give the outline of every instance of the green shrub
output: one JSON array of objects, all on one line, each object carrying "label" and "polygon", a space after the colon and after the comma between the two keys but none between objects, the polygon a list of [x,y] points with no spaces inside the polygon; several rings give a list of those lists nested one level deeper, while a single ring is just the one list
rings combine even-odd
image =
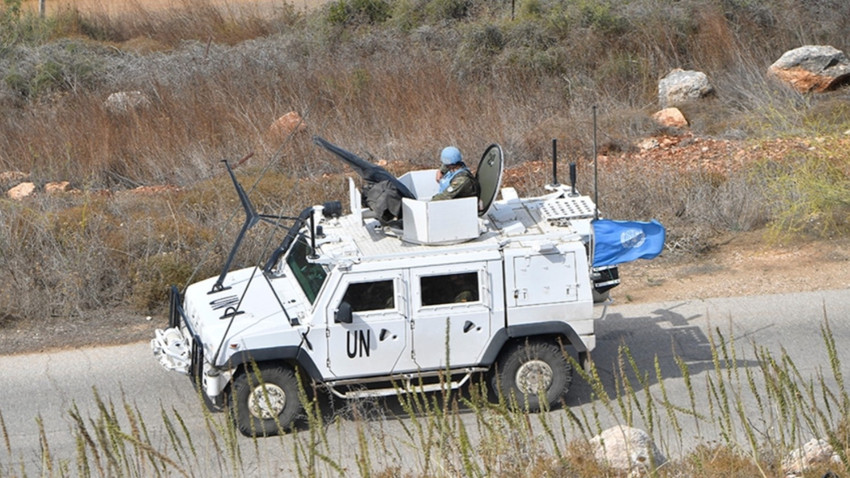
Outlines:
[{"label": "green shrub", "polygon": [[92,45],[75,40],[62,40],[38,47],[16,49],[11,56],[16,60],[3,77],[3,82],[13,91],[24,97],[37,98],[48,93],[91,88],[101,81],[103,58],[106,49],[97,45]]},{"label": "green shrub", "polygon": [[339,0],[330,4],[327,9],[325,16],[326,22],[332,25],[367,24],[380,24],[386,22],[391,16],[391,7],[388,1],[384,0]]},{"label": "green shrub", "polygon": [[325,18],[326,22],[332,25],[345,25],[349,20],[349,7],[346,0],[337,0],[337,1],[329,3],[325,14]]},{"label": "green shrub", "polygon": [[399,29],[402,33],[408,33],[425,23],[425,14],[423,10],[423,0],[397,0],[392,3],[391,22],[394,27]]},{"label": "green shrub", "polygon": [[831,139],[819,144],[811,150],[796,154],[781,162],[766,160],[761,164],[760,175],[764,177],[768,203],[773,205],[773,219],[770,226],[774,237],[799,234],[817,237],[833,237],[850,233],[850,155],[848,151],[848,141]]},{"label": "green shrub", "polygon": [[520,3],[518,14],[518,17],[524,19],[539,19],[543,14],[545,10],[541,0],[525,0]]},{"label": "green shrub", "polygon": [[433,22],[450,21],[459,20],[465,18],[469,13],[472,4],[471,0],[431,0],[425,4],[425,11],[428,18]]},{"label": "green shrub", "polygon": [[138,259],[131,267],[134,272],[132,278],[132,292],[130,302],[136,310],[145,311],[149,313],[159,310],[167,303],[167,296],[169,285],[177,285],[182,288],[192,274],[194,261],[189,257],[183,254],[172,252],[165,252],[154,256]]},{"label": "green shrub", "polygon": [[495,60],[505,47],[505,37],[500,26],[493,24],[473,24],[465,31],[456,55],[454,59],[454,69],[463,77],[487,77],[492,68]]},{"label": "green shrub", "polygon": [[622,34],[626,26],[626,21],[612,6],[608,0],[580,0],[576,2],[581,26],[587,28],[591,28],[600,32],[615,35]]}]

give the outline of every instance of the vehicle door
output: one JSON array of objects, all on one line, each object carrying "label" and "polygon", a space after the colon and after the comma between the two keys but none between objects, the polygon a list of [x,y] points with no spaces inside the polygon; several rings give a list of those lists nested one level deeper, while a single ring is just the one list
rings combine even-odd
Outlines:
[{"label": "vehicle door", "polygon": [[401,271],[382,271],[378,272],[354,273],[346,274],[337,285],[326,311],[327,367],[336,378],[390,374],[406,346],[406,290]]},{"label": "vehicle door", "polygon": [[399,370],[403,367],[410,371],[446,368],[447,360],[451,368],[473,365],[478,363],[489,340],[491,331],[491,312],[492,304],[491,279],[486,262],[423,267],[410,269],[411,307],[410,325],[411,338],[409,352],[402,358]]},{"label": "vehicle door", "polygon": [[546,253],[530,254],[520,251],[517,255],[513,251],[505,255],[508,274],[512,279],[507,282],[512,285],[508,295],[508,305],[514,307],[535,306],[549,304],[561,304],[578,301],[578,279],[574,252],[562,252],[556,250]]}]

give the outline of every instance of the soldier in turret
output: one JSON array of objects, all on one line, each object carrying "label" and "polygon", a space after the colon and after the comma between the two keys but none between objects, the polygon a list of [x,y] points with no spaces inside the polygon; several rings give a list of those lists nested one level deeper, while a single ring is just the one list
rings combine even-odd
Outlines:
[{"label": "soldier in turret", "polygon": [[441,151],[441,159],[442,167],[438,171],[436,177],[440,187],[438,194],[432,197],[432,200],[442,200],[469,197],[476,197],[479,193],[479,186],[475,177],[462,160],[461,152],[455,146],[448,146]]}]

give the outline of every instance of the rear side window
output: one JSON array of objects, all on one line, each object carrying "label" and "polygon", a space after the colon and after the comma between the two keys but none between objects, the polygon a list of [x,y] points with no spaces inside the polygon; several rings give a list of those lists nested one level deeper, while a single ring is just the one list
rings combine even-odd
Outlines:
[{"label": "rear side window", "polygon": [[345,294],[343,300],[351,305],[353,312],[359,312],[391,309],[395,308],[394,297],[395,299],[393,279],[379,281],[355,283],[349,284]]},{"label": "rear side window", "polygon": [[479,301],[479,281],[477,272],[467,272],[421,277],[420,282],[420,289],[422,293],[422,306],[428,306]]}]

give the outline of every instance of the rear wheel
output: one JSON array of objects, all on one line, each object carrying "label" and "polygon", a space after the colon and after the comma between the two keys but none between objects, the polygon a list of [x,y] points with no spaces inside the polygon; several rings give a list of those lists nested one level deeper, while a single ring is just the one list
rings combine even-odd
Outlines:
[{"label": "rear wheel", "polygon": [[569,389],[572,376],[572,367],[556,343],[541,341],[528,341],[511,344],[502,354],[491,377],[491,385],[495,391],[511,402],[528,411],[537,412],[545,405],[550,408],[556,405]]},{"label": "rear wheel", "polygon": [[271,436],[289,431],[302,409],[298,393],[298,386],[295,372],[291,367],[282,364],[260,365],[257,373],[253,370],[241,372],[233,382],[233,393],[229,404],[231,416],[240,432],[246,436]]}]

